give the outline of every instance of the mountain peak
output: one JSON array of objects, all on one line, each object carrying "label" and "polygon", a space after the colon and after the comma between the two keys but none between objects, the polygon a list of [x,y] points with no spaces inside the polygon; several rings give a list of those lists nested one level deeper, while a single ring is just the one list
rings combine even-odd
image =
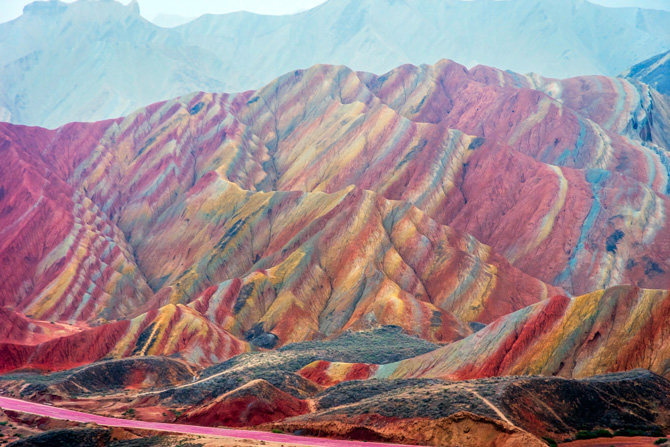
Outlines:
[{"label": "mountain peak", "polygon": [[115,0],[78,0],[72,3],[66,3],[59,0],[47,0],[45,1],[39,0],[26,5],[22,12],[27,15],[35,15],[52,16],[62,14],[70,10],[77,10],[81,8],[89,9],[92,6],[99,10],[107,11],[109,12],[114,11],[118,14],[122,11],[127,15],[140,15],[140,10],[138,0],[132,0],[127,6]]},{"label": "mountain peak", "polygon": [[62,13],[69,7],[66,3],[56,0],[50,0],[48,1],[37,1],[28,4],[24,7],[23,12],[24,14],[45,15],[54,15]]},{"label": "mountain peak", "polygon": [[135,15],[140,15],[140,9],[139,5],[138,0],[132,0],[128,5],[128,6]]}]

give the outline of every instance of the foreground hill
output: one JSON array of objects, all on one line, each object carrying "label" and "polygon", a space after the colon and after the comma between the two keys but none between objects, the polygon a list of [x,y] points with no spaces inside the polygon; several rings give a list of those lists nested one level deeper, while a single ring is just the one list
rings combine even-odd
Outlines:
[{"label": "foreground hill", "polygon": [[[670,326],[663,317],[670,305],[670,292],[657,290],[643,290],[627,287],[619,287],[597,292],[575,298],[555,297],[501,318],[473,335],[421,356],[385,365],[367,365],[360,378],[438,378],[456,380],[511,375],[528,375],[533,374],[581,378],[604,373],[625,371],[637,368],[647,369],[668,377],[670,373],[668,362],[670,346],[668,339]],[[328,386],[342,381],[341,373],[354,366],[317,361],[301,369],[300,374],[309,379]]]},{"label": "foreground hill", "polygon": [[0,25],[0,76],[4,81],[0,90],[0,119],[16,123],[56,127],[72,121],[92,121],[125,115],[144,105],[195,91],[239,91],[254,89],[291,70],[319,63],[342,64],[356,69],[380,73],[404,63],[424,64],[448,57],[470,66],[482,63],[524,73],[532,71],[546,76],[561,77],[590,74],[613,75],[670,47],[670,12],[631,8],[605,8],[583,0],[557,1],[523,0],[503,1],[449,1],[330,0],[311,10],[290,16],[261,16],[243,12],[218,16],[206,15],[174,29],[161,28],[141,18],[136,1],[127,6],[114,2],[81,1],[73,3],[38,2],[28,5],[20,18]]},{"label": "foreground hill", "polygon": [[[535,442],[528,434],[562,440],[574,439],[578,431],[599,429],[624,434],[659,436],[666,430],[670,404],[667,396],[670,384],[667,379],[643,370],[596,376],[581,380],[538,376],[512,376],[456,382],[432,379],[351,380],[325,389],[306,379],[296,380],[294,372],[313,355],[327,355],[361,361],[398,355],[391,343],[396,339],[404,357],[413,349],[424,349],[419,340],[386,330],[380,333],[351,334],[332,342],[302,343],[266,353],[245,354],[203,372],[195,383],[186,379],[178,362],[150,358],[103,362],[87,367],[46,376],[19,374],[0,378],[6,393],[20,393],[27,398],[50,402],[52,406],[91,412],[102,416],[129,417],[129,409],[133,408],[132,417],[140,421],[184,423],[205,426],[249,427],[314,436],[441,446],[456,441],[458,445],[477,446],[484,440],[497,440],[495,445],[518,445],[519,438]],[[162,367],[165,373],[158,390],[155,373]],[[126,374],[110,375],[122,369]],[[183,383],[168,383],[181,378]]]}]

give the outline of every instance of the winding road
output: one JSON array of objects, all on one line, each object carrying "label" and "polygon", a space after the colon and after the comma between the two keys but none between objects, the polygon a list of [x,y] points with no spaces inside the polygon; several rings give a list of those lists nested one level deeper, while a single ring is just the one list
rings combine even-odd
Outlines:
[{"label": "winding road", "polygon": [[340,446],[351,447],[414,447],[406,445],[337,440],[331,439],[306,437],[257,431],[231,429],[153,422],[147,422],[114,418],[101,416],[5,397],[0,397],[0,409],[9,410],[64,420],[86,423],[94,423],[104,426],[152,430],[195,435],[214,436],[272,442],[279,442],[316,447],[336,447]]}]

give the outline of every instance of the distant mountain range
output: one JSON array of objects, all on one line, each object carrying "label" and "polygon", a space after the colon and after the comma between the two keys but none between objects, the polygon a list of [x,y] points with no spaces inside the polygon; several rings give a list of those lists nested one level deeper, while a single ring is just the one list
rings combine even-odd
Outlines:
[{"label": "distant mountain range", "polygon": [[285,72],[319,63],[343,64],[357,70],[381,73],[404,63],[433,63],[446,57],[467,65],[485,64],[524,73],[533,71],[546,76],[561,77],[588,74],[616,75],[636,63],[670,48],[670,13],[641,9],[600,7],[584,0],[551,1],[529,0],[497,1],[331,0],[311,10],[290,16],[264,16],[242,12],[217,16],[206,15],[176,28],[162,28],[141,17],[136,2],[127,6],[111,1],[79,1],[74,3],[38,2],[28,5],[20,18],[0,25],[0,119],[16,123],[54,127],[73,121],[92,121],[124,115],[144,105],[195,91],[241,91],[257,88]]},{"label": "distant mountain range", "polygon": [[155,24],[166,28],[170,28],[185,24],[195,19],[194,17],[185,17],[180,15],[168,14],[157,14],[151,21]]},{"label": "distant mountain range", "polygon": [[670,51],[668,51],[648,59],[632,67],[622,74],[625,78],[637,80],[647,84],[664,94],[670,95]]},{"label": "distant mountain range", "polygon": [[588,0],[593,3],[605,6],[622,8],[620,7],[636,7],[648,9],[655,9],[659,10],[670,11],[670,0]]}]

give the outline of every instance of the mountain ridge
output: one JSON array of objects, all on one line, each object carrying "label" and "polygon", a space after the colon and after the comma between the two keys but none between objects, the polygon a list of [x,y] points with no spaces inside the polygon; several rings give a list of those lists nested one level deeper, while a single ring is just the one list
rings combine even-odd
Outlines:
[{"label": "mountain ridge", "polygon": [[[531,3],[520,0],[508,2],[383,2],[376,0],[364,4],[331,0],[308,11],[289,16],[262,16],[246,13],[204,16],[176,28],[159,28],[138,15],[136,8],[110,2],[103,3],[105,14],[84,0],[70,4],[41,2],[27,8],[26,15],[0,25],[0,76],[14,80],[0,89],[0,117],[15,123],[57,127],[71,121],[93,121],[126,115],[141,106],[196,91],[242,91],[258,87],[291,70],[320,63],[343,64],[355,69],[380,73],[404,63],[433,63],[445,56],[470,65],[483,64],[559,77],[580,74],[617,74],[629,66],[670,47],[670,33],[660,25],[670,13],[639,9],[631,21],[630,11],[596,6],[587,2]],[[494,44],[512,35],[514,52],[498,50]],[[499,32],[498,38],[470,32],[484,25]],[[388,23],[378,18],[399,11],[402,23]],[[53,9],[61,11],[46,22],[35,12]],[[520,32],[544,35],[547,43],[539,46],[541,39],[516,36]],[[615,58],[612,48],[625,45],[626,53]],[[620,32],[599,35],[617,24]],[[588,15],[589,19],[571,20],[574,14]],[[491,23],[482,23],[478,17],[487,17]],[[273,45],[281,45],[282,51],[275,51]],[[100,28],[103,18],[110,19]],[[603,24],[591,27],[590,22]]]},{"label": "mountain ridge", "polygon": [[[507,314],[553,297],[586,293],[625,282],[665,289],[669,281],[667,216],[670,210],[663,130],[670,121],[667,99],[646,86],[614,78],[588,77],[558,80],[516,74],[482,66],[471,69],[447,60],[432,66],[405,65],[381,76],[323,64],[286,74],[259,90],[236,94],[198,93],[150,105],[122,119],[70,124],[56,130],[0,123],[0,149],[9,161],[1,166],[0,218],[8,223],[1,246],[3,259],[26,258],[26,270],[0,272],[3,303],[34,318],[63,321],[77,327],[98,326],[76,336],[97,344],[98,336],[108,338],[84,363],[107,355],[180,354],[190,362],[206,365],[255,346],[263,348],[336,336],[343,331],[393,324],[429,340],[448,343],[474,332],[467,323],[489,324]],[[209,341],[226,339],[233,348],[204,355],[190,347],[200,339],[188,327],[200,327]],[[21,361],[29,365],[45,347],[22,348]]]}]

